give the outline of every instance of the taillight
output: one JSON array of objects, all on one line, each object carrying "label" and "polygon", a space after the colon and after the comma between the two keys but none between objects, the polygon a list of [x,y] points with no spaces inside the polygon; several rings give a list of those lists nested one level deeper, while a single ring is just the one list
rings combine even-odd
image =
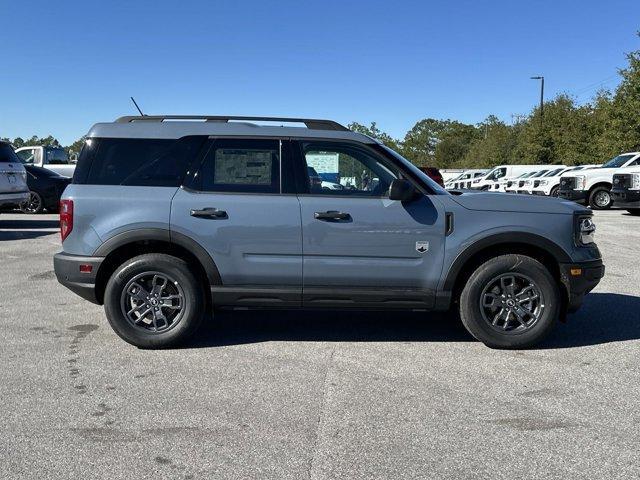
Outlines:
[{"label": "taillight", "polygon": [[60,220],[60,226],[61,240],[64,241],[71,232],[73,228],[73,200],[61,200],[59,208]]}]

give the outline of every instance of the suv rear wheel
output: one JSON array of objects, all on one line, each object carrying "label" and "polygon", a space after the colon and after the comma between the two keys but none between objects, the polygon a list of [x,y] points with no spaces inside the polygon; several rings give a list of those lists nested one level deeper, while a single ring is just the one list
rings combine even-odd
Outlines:
[{"label": "suv rear wheel", "polygon": [[492,348],[525,348],[533,345],[543,339],[553,327],[560,311],[560,295],[558,285],[547,269],[541,263],[530,257],[514,254],[510,254],[492,258],[483,263],[472,273],[463,290],[460,299],[460,317],[467,330],[477,339]]},{"label": "suv rear wheel", "polygon": [[130,344],[143,348],[161,348],[175,345],[184,341],[196,331],[202,320],[205,305],[202,287],[191,272],[187,263],[182,259],[164,254],[146,254],[132,258],[117,268],[106,285],[104,301],[106,315],[111,326],[118,335]]},{"label": "suv rear wheel", "polygon": [[611,208],[612,204],[612,199],[610,191],[607,187],[601,186],[593,189],[589,196],[589,205],[592,209],[597,210],[603,210]]}]

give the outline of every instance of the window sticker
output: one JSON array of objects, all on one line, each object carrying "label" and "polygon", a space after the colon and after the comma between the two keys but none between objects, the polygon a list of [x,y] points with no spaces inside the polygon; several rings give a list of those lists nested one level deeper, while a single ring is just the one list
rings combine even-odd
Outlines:
[{"label": "window sticker", "polygon": [[272,157],[275,152],[270,150],[226,149],[216,150],[214,166],[214,184],[221,184],[260,185],[270,185],[272,182]]}]

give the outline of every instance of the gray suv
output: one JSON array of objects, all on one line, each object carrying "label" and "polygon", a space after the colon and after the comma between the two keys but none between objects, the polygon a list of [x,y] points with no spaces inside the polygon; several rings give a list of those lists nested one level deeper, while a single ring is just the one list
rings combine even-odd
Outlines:
[{"label": "gray suv", "polygon": [[[54,263],[58,281],[90,302],[104,305],[107,318],[117,334],[131,344],[145,348],[167,347],[184,341],[217,309],[275,308],[455,311],[473,337],[494,348],[522,348],[538,343],[567,312],[574,312],[605,272],[595,242],[591,210],[560,199],[477,192],[447,192],[401,156],[378,141],[327,120],[251,117],[139,116],[95,125],[89,132],[72,181],[62,197],[60,215],[63,252],[55,254]],[[316,175],[342,188],[323,188]]]}]

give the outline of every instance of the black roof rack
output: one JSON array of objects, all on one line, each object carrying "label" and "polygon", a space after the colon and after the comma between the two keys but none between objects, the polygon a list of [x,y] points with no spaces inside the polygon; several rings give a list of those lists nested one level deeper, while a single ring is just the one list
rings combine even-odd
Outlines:
[{"label": "black roof rack", "polygon": [[271,121],[276,122],[299,123],[305,124],[308,129],[319,130],[326,130],[349,131],[346,127],[332,120],[294,118],[278,117],[263,117],[241,116],[212,116],[190,115],[146,115],[142,116],[124,116],[117,119],[116,123],[126,123],[142,121],[145,122],[162,122],[166,120],[202,120],[206,122],[226,122],[239,120],[242,121]]}]

